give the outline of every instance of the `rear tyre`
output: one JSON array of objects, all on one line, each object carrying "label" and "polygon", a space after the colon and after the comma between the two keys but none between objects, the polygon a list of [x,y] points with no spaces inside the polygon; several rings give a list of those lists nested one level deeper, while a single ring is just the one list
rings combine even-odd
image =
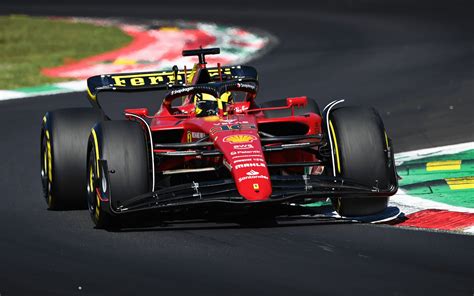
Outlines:
[{"label": "rear tyre", "polygon": [[[311,98],[307,98],[307,105],[303,107],[294,109],[294,115],[302,115],[310,113],[314,113],[320,115],[320,111],[317,102]],[[267,118],[275,118],[292,116],[291,109],[281,109],[279,110],[271,110],[263,111]],[[277,107],[286,106],[287,104],[286,99],[277,99],[279,100],[274,100],[262,103],[260,108]]]},{"label": "rear tyre", "polygon": [[[394,163],[388,138],[386,134],[382,120],[379,115],[373,108],[355,107],[343,107],[335,110],[330,113],[328,134],[332,141],[333,145],[336,176],[347,178],[369,187],[376,187],[382,189],[389,189],[395,179]],[[376,214],[386,210],[389,197],[355,197],[357,198],[333,198],[332,202],[337,212],[342,216],[363,216]]]},{"label": "rear tyre", "polygon": [[88,182],[87,186],[88,196],[88,207],[93,221],[97,228],[103,228],[107,229],[120,227],[121,222],[116,212],[118,206],[123,201],[150,191],[151,179],[149,161],[149,151],[144,131],[138,123],[129,121],[109,121],[99,123],[93,128],[89,138],[88,150]]},{"label": "rear tyre", "polygon": [[49,209],[56,210],[79,209],[86,208],[87,203],[85,198],[86,194],[85,188],[87,151],[87,143],[91,128],[98,122],[104,119],[103,115],[94,109],[90,108],[69,108],[49,112],[44,116],[41,131],[40,155],[41,161],[41,176],[44,196],[48,205]]}]

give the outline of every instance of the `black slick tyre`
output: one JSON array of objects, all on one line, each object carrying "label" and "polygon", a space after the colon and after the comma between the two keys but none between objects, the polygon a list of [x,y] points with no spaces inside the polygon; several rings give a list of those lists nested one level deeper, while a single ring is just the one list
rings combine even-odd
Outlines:
[{"label": "black slick tyre", "polygon": [[90,135],[87,152],[88,164],[87,170],[88,174],[88,182],[87,186],[88,196],[88,207],[92,220],[97,228],[111,229],[121,227],[121,220],[117,214],[117,208],[122,201],[145,193],[151,190],[150,160],[146,137],[144,132],[139,123],[124,120],[102,122],[94,126]]},{"label": "black slick tyre", "polygon": [[86,192],[85,188],[86,172],[87,148],[88,138],[92,127],[98,122],[104,119],[101,113],[91,108],[69,108],[48,112],[43,118],[41,133],[40,151],[41,165],[41,177],[44,195],[49,209],[56,210],[82,209],[86,208]]},{"label": "black slick tyre", "polygon": [[[357,107],[341,107],[330,112],[328,133],[333,145],[335,171],[337,176],[352,180],[370,188],[378,188],[386,190],[392,185],[395,178],[394,162],[391,153],[390,142],[386,134],[382,120],[379,115],[373,108]],[[361,197],[350,198],[333,198],[332,202],[336,210],[340,215],[349,217],[373,215],[384,211],[387,207],[389,197]],[[333,169],[328,170],[333,174]]]}]

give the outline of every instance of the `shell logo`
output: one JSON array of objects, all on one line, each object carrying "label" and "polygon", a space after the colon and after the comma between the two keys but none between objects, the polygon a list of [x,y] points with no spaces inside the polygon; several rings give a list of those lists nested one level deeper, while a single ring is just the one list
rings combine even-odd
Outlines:
[{"label": "shell logo", "polygon": [[251,142],[258,139],[256,137],[252,135],[243,134],[240,134],[236,135],[231,135],[224,138],[223,141],[226,142],[234,144],[247,143]]},{"label": "shell logo", "polygon": [[219,121],[220,120],[219,116],[206,116],[208,117],[204,117],[204,121],[211,122]]}]

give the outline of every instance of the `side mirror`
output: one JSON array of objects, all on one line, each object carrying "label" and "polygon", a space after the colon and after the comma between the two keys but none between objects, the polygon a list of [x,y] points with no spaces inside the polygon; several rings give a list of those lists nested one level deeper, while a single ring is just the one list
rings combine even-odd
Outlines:
[{"label": "side mirror", "polygon": [[127,113],[133,114],[141,117],[145,117],[149,115],[149,111],[148,108],[137,108],[133,109],[125,109],[124,112]]},{"label": "side mirror", "polygon": [[288,107],[305,107],[307,104],[307,97],[305,96],[301,96],[303,97],[296,97],[286,98],[286,102]]}]

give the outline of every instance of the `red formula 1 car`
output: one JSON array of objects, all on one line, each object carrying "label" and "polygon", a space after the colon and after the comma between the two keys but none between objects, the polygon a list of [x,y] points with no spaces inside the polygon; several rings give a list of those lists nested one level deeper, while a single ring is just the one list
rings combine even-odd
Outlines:
[{"label": "red formula 1 car", "polygon": [[[112,227],[130,218],[144,217],[169,220],[200,216],[211,213],[240,213],[266,211],[285,205],[301,205],[330,198],[337,212],[343,216],[369,215],[383,211],[387,206],[389,196],[395,194],[398,188],[392,146],[380,117],[374,109],[361,107],[343,107],[340,100],[329,104],[321,113],[316,102],[306,97],[295,97],[273,100],[260,103],[256,101],[258,86],[257,73],[254,68],[247,66],[206,67],[205,55],[219,53],[219,49],[199,49],[182,52],[184,56],[198,55],[200,61],[190,70],[173,67],[173,71],[103,75],[88,78],[88,96],[94,108],[72,108],[49,112],[44,116],[41,137],[41,174],[45,197],[51,210],[88,206],[92,218],[97,227]],[[126,109],[124,113],[127,120],[111,120],[104,114],[98,100],[98,93],[102,91],[168,90],[157,114],[150,115],[146,108]]]}]

